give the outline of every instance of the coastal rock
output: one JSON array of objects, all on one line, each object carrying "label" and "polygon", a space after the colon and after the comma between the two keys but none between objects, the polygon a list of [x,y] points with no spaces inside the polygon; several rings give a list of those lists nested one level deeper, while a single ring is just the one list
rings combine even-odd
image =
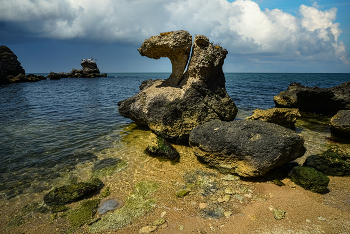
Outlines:
[{"label": "coastal rock", "polygon": [[88,182],[82,182],[74,184],[59,187],[55,188],[49,192],[49,193],[44,196],[44,202],[48,205],[52,206],[53,205],[62,205],[76,201],[81,199],[88,194],[101,188],[103,185],[102,181],[96,178]]},{"label": "coastal rock", "polygon": [[92,58],[88,59],[82,59],[81,63],[82,69],[85,74],[97,73],[99,74],[100,72],[97,66],[96,61],[92,60],[94,59]]},{"label": "coastal rock", "polygon": [[322,153],[323,154],[312,155],[307,158],[303,165],[303,166],[315,168],[316,170],[321,172],[325,174],[325,175],[336,176],[350,176],[350,156],[336,150],[328,149],[328,150]]},{"label": "coastal rock", "polygon": [[16,55],[6,46],[1,44],[0,49],[0,84],[7,84],[12,83],[6,77],[11,76],[15,77],[19,75],[20,74],[25,74],[25,71],[18,60]]},{"label": "coastal rock", "polygon": [[333,116],[330,122],[330,127],[332,134],[347,138],[350,138],[350,110],[339,110],[336,115]]},{"label": "coastal rock", "polygon": [[228,95],[225,88],[225,77],[222,68],[223,63],[227,53],[227,50],[209,43],[209,39],[204,36],[196,36],[194,40],[192,55],[189,63],[188,68],[178,86],[171,86],[169,80],[150,80],[142,82],[140,86],[140,92],[132,97],[119,102],[119,113],[123,116],[131,119],[138,124],[148,126],[156,135],[173,142],[187,142],[191,130],[195,127],[201,124],[215,119],[227,121],[234,120],[238,110],[235,104]]},{"label": "coastal rock", "polygon": [[150,141],[146,150],[148,154],[152,156],[159,157],[172,160],[173,161],[179,159],[179,154],[173,146],[168,142],[161,137],[159,137],[156,135],[152,133],[151,132],[149,139]]},{"label": "coastal rock", "polygon": [[254,111],[252,116],[247,117],[246,120],[260,120],[268,122],[277,124],[287,128],[294,129],[295,129],[295,123],[297,119],[297,118],[301,116],[298,109],[294,108],[274,108],[265,110],[258,109]]},{"label": "coastal rock", "polygon": [[313,168],[309,167],[305,167],[297,166],[292,169],[288,175],[292,182],[293,182],[307,190],[318,193],[322,193],[325,192],[329,183],[329,178],[321,172],[318,171]]},{"label": "coastal rock", "polygon": [[291,130],[278,125],[258,120],[256,121],[244,121],[244,120],[228,122],[215,120],[199,126],[192,130],[189,140],[196,156],[204,162],[219,169],[224,172],[235,173],[244,177],[258,177],[263,176],[272,169],[302,156],[305,152],[304,141],[301,137]]},{"label": "coastal rock", "polygon": [[170,76],[167,80],[167,84],[171,86],[176,86],[181,80],[189,58],[191,50],[192,40],[192,36],[186,31],[181,30],[179,31],[174,31],[162,33],[156,36],[153,36],[145,40],[144,42],[138,50],[141,55],[149,57],[149,58],[158,59],[162,57],[168,57],[172,64],[172,72]]},{"label": "coastal rock", "polygon": [[276,105],[276,107],[293,108],[299,108],[300,111],[311,112],[322,114],[334,115],[337,111],[342,110],[350,110],[350,81],[337,86],[330,88],[326,88],[310,87],[304,86],[299,83],[291,83],[287,90],[287,91],[282,92],[273,98]]}]

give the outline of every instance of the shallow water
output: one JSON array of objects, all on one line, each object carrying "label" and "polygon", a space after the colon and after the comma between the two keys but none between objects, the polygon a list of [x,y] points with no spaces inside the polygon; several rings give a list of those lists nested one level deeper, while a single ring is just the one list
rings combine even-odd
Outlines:
[{"label": "shallow water", "polygon": [[[161,184],[162,190],[158,196],[167,205],[167,195],[185,186],[188,175],[196,180],[206,181],[209,185],[200,193],[210,197],[222,188],[223,182],[214,178],[220,177],[217,171],[200,164],[189,147],[179,145],[175,147],[181,155],[180,162],[174,163],[149,157],[144,151],[148,143],[149,130],[138,126],[119,115],[117,102],[136,94],[142,81],[148,79],[163,79],[169,77],[167,73],[151,74],[128,74],[109,74],[109,78],[45,80],[35,83],[24,83],[0,86],[0,139],[2,143],[0,147],[0,202],[8,208],[14,206],[13,213],[30,202],[42,200],[43,195],[53,187],[77,181],[87,181],[100,160],[112,158],[123,160],[128,165],[115,169],[115,173],[103,176],[102,181],[111,187],[111,191],[123,200],[131,193],[138,182],[145,180],[153,181]],[[305,85],[324,87],[330,87],[350,80],[350,74],[226,74],[226,86],[229,94],[239,108],[237,119],[243,119],[251,114],[256,108],[265,109],[274,107],[273,96],[286,89],[291,82],[299,82]],[[322,151],[331,144],[337,144],[349,150],[349,144],[340,144],[331,137],[328,125],[329,117],[317,117],[298,119],[296,131],[304,137],[307,153],[297,162],[302,163],[307,156]],[[234,210],[233,206],[226,209]]]}]

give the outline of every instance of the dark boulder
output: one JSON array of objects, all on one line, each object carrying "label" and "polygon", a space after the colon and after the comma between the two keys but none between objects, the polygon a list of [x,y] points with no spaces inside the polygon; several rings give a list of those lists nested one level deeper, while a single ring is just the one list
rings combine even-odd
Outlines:
[{"label": "dark boulder", "polygon": [[309,167],[305,167],[297,166],[292,169],[289,174],[289,178],[295,183],[305,189],[313,192],[320,193],[324,193],[327,189],[327,187],[329,183],[329,178],[321,172],[320,172],[313,168]]},{"label": "dark boulder", "polygon": [[53,205],[62,205],[76,201],[81,199],[87,195],[103,187],[103,185],[102,181],[96,178],[92,180],[87,182],[82,182],[55,188],[49,192],[49,193],[44,196],[44,202],[48,205],[52,206]]},{"label": "dark boulder", "polygon": [[332,134],[336,135],[340,137],[349,138],[350,140],[350,110],[339,110],[337,114],[333,116],[330,122],[330,127]]},{"label": "dark boulder", "polygon": [[304,86],[299,83],[291,83],[287,90],[287,91],[282,92],[276,96],[273,99],[277,107],[292,108],[299,108],[300,111],[319,113],[320,114],[332,115],[336,114],[340,110],[350,110],[350,81],[337,86],[330,88],[326,88],[310,87]]},{"label": "dark boulder", "polygon": [[258,177],[263,176],[270,170],[302,156],[305,152],[304,141],[301,137],[291,130],[275,124],[258,120],[250,121],[237,121],[227,122],[215,120],[199,126],[192,130],[189,140],[196,156],[209,165],[216,167],[225,172],[236,173],[241,176],[248,177]]},{"label": "dark boulder", "polygon": [[334,149],[328,149],[328,150],[322,153],[323,154],[313,155],[309,156],[304,163],[303,166],[315,168],[317,170],[327,175],[334,176],[350,176],[350,156],[343,153]]},{"label": "dark boulder", "polygon": [[25,74],[25,71],[21,65],[21,63],[17,60],[17,56],[6,46],[2,45],[0,47],[0,84],[7,84],[12,83],[6,77],[11,76],[15,77],[19,75],[20,74]]},{"label": "dark boulder", "polygon": [[163,138],[151,133],[149,139],[150,141],[146,150],[149,155],[151,156],[158,157],[171,160],[171,161],[175,161],[179,159],[179,154],[173,146]]}]

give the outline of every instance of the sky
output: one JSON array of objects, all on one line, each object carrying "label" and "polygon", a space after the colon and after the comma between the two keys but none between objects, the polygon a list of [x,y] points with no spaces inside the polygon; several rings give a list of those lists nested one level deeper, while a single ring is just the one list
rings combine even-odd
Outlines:
[{"label": "sky", "polygon": [[0,0],[0,45],[6,45],[15,53],[27,73],[68,72],[74,68],[79,69],[81,59],[94,57],[101,72],[171,72],[171,63],[167,57],[156,60],[141,56],[137,50],[145,39],[163,32],[181,30],[187,30],[192,36],[205,35],[213,42],[219,44],[229,51],[223,67],[224,72],[330,73],[350,73],[350,0],[344,0],[255,0],[99,0]]}]

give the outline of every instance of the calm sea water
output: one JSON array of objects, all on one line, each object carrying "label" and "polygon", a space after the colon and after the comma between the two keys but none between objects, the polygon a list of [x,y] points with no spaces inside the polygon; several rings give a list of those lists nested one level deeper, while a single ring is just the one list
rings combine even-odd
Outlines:
[{"label": "calm sea water", "polygon": [[[23,83],[8,85],[0,85],[0,197],[9,199],[28,190],[38,192],[49,189],[50,184],[41,181],[49,181],[61,176],[62,172],[66,172],[72,169],[79,163],[96,159],[96,154],[109,147],[120,138],[119,132],[132,121],[119,115],[117,103],[137,93],[141,82],[148,79],[166,79],[170,73],[109,73],[107,78],[46,80],[33,83]],[[308,86],[329,87],[337,85],[350,80],[350,74],[269,74],[227,73],[226,78],[226,90],[238,107],[240,111],[237,118],[243,118],[249,115],[257,108],[266,109],[274,107],[273,96],[286,89],[291,82],[298,82]]]}]

